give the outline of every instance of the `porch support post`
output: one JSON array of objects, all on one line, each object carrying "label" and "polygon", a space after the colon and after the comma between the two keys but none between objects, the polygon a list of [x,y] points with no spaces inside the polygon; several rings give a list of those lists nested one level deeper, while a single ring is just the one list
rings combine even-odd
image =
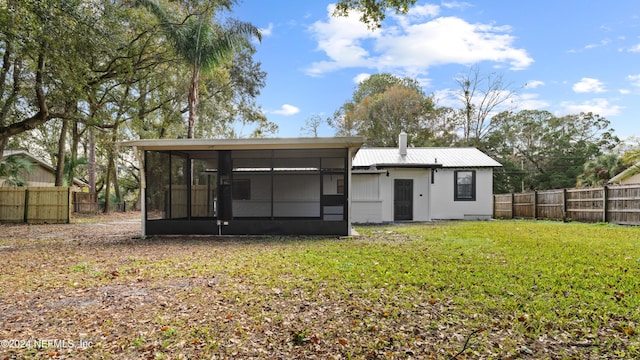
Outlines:
[{"label": "porch support post", "polygon": [[346,203],[347,211],[346,215],[348,236],[352,236],[352,205],[351,207],[352,199],[352,188],[351,184],[352,176],[351,177],[352,169],[352,160],[355,155],[353,152],[355,150],[352,148],[348,148],[346,155],[346,159],[345,178],[345,185],[348,189],[345,189],[347,198],[346,199]]},{"label": "porch support post", "polygon": [[145,238],[146,236],[146,187],[145,157],[147,156],[143,153],[142,156],[139,150],[138,150],[137,146],[133,146],[133,152],[137,159],[139,165],[140,173],[140,195],[141,227],[141,237]]}]

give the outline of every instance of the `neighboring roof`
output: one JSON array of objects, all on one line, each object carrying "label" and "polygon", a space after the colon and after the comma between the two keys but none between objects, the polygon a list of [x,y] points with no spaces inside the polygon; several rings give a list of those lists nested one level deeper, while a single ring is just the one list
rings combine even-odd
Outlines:
[{"label": "neighboring roof", "polygon": [[[5,150],[2,152],[3,158],[15,155],[19,155],[30,159],[34,163],[39,165],[55,174],[55,167],[43,160],[25,150]],[[74,185],[84,187],[88,187],[88,184],[77,178],[73,178]]]},{"label": "neighboring roof", "polygon": [[271,149],[309,149],[332,148],[350,148],[357,149],[361,147],[365,140],[363,137],[306,137],[304,138],[255,138],[233,139],[154,139],[126,141],[117,143],[121,146],[129,146],[136,147],[141,150],[248,150]]},{"label": "neighboring roof", "polygon": [[361,148],[356,155],[352,163],[353,167],[365,168],[376,167],[437,167],[454,168],[501,167],[501,164],[479,150],[475,148],[407,148],[407,155],[403,156],[400,155],[398,148]]},{"label": "neighboring roof", "polygon": [[631,183],[636,183],[638,179],[634,176],[640,174],[640,162],[638,162],[618,174],[610,179],[607,183],[614,184],[622,184],[623,182],[628,184]]}]

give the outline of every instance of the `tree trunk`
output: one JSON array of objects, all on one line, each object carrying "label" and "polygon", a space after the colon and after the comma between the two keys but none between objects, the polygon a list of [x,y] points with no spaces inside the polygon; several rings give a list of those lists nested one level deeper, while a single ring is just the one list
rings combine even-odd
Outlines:
[{"label": "tree trunk", "polygon": [[113,131],[111,140],[111,144],[109,154],[109,160],[111,164],[113,185],[116,197],[121,201],[121,193],[119,187],[117,167],[116,160],[118,156],[116,144],[117,140],[118,128],[119,123],[120,122],[116,121]]},{"label": "tree trunk", "polygon": [[62,121],[62,126],[59,139],[58,146],[57,161],[55,181],[55,186],[63,186],[64,182],[65,153],[67,133],[68,124],[68,120],[64,119]]},{"label": "tree trunk", "polygon": [[111,178],[111,174],[113,167],[113,161],[111,156],[109,156],[107,170],[107,172],[105,176],[105,204],[103,212],[106,214],[108,214],[110,210],[110,196]]},{"label": "tree trunk", "polygon": [[93,128],[89,128],[89,160],[88,158],[89,166],[89,186],[91,194],[96,192],[96,169],[95,146],[95,136]]},{"label": "tree trunk", "polygon": [[73,185],[73,179],[75,178],[77,162],[78,158],[78,146],[80,139],[80,133],[78,127],[78,121],[74,121],[74,123],[71,129],[71,147],[69,159],[72,165],[68,174],[68,183]]},{"label": "tree trunk", "polygon": [[8,138],[3,138],[1,139],[0,140],[0,161],[2,160],[4,156],[3,154],[7,144],[8,144]]},{"label": "tree trunk", "polygon": [[194,130],[195,124],[197,117],[197,109],[199,94],[198,84],[199,76],[199,72],[198,67],[194,65],[190,87],[189,92],[189,100],[188,98],[189,106],[188,129],[187,137],[190,139],[194,139]]}]

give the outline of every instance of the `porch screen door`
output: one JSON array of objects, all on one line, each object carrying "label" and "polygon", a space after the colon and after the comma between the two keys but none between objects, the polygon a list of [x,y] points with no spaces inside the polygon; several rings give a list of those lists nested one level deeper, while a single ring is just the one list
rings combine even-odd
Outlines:
[{"label": "porch screen door", "polygon": [[413,220],[413,179],[394,179],[394,221]]}]

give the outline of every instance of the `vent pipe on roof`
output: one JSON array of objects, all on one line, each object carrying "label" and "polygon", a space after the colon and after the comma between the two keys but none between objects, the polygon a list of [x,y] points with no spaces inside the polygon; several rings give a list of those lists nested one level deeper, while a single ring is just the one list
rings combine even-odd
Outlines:
[{"label": "vent pipe on roof", "polygon": [[406,156],[407,154],[407,134],[403,131],[402,131],[399,136],[399,154],[402,156]]}]

